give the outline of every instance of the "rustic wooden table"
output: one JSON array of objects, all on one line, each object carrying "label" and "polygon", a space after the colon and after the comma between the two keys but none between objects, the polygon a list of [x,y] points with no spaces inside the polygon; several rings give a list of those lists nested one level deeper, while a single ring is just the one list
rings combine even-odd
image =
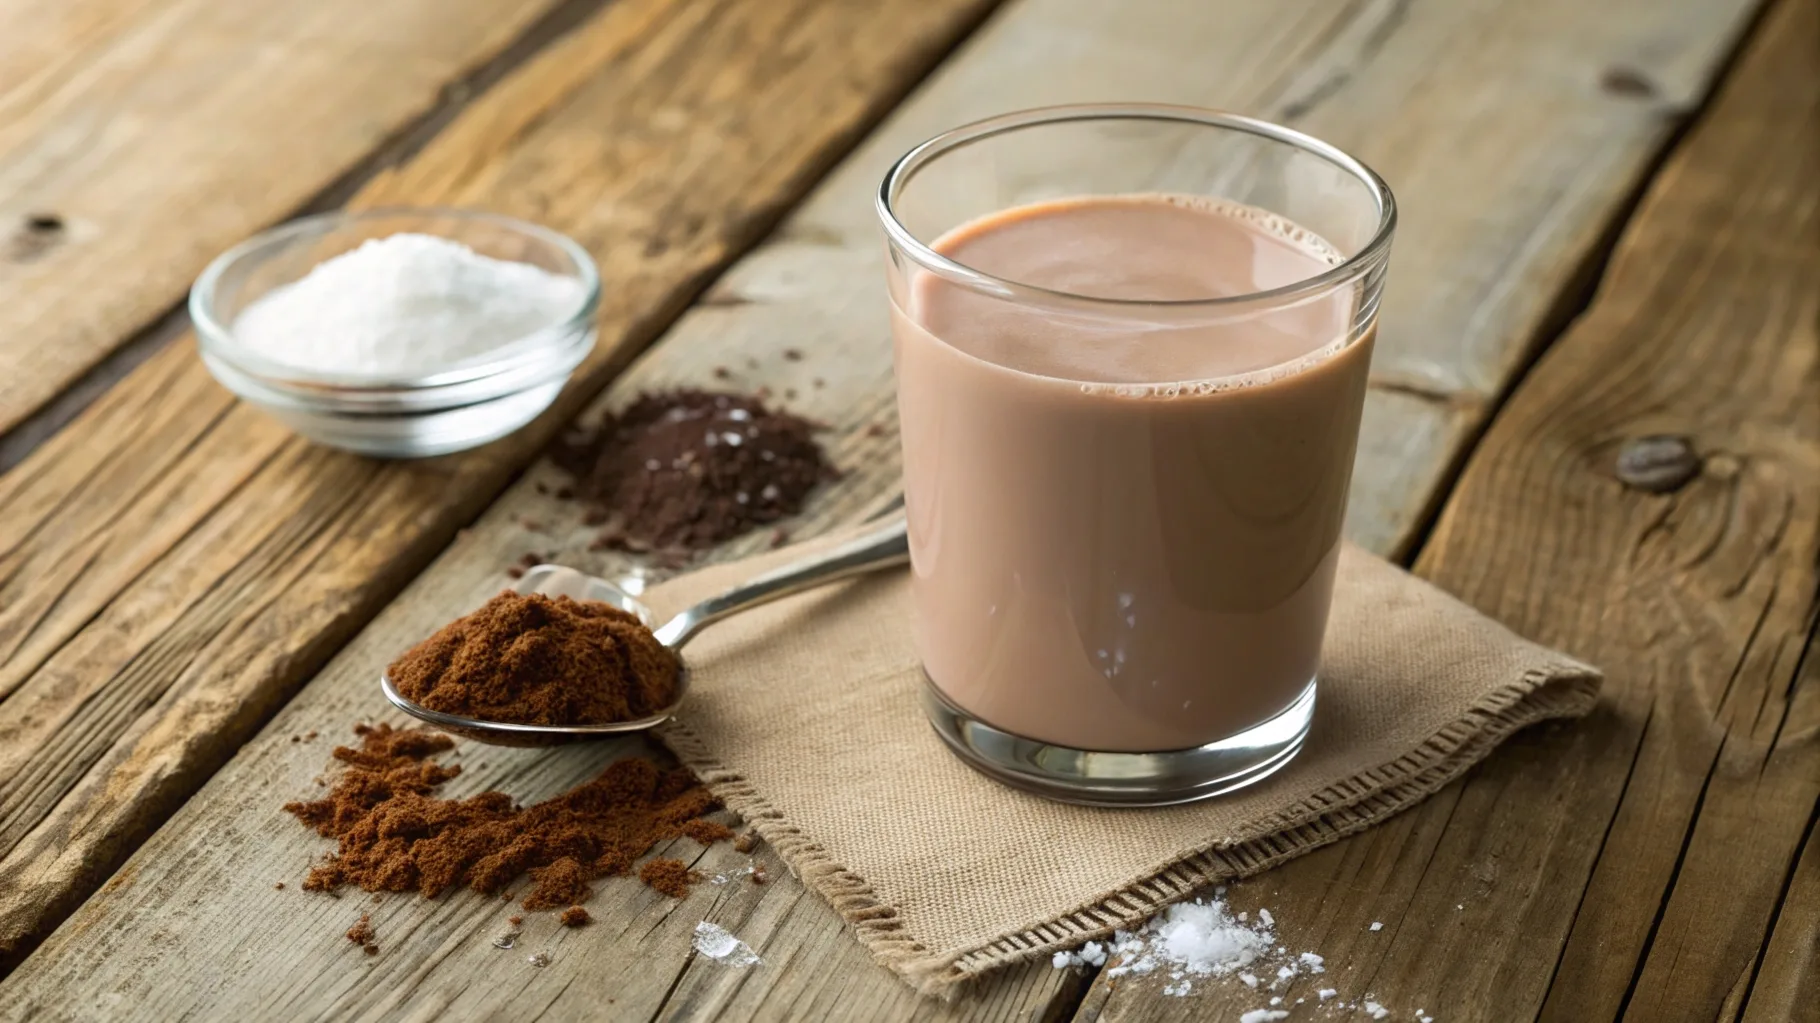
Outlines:
[{"label": "rustic wooden table", "polygon": [[[600,888],[593,928],[531,933],[555,953],[547,969],[507,968],[490,942],[501,906],[470,895],[370,904],[385,952],[369,959],[339,936],[367,900],[303,894],[295,884],[318,848],[277,806],[312,789],[333,738],[381,710],[373,678],[393,651],[493,591],[526,550],[601,572],[624,569],[558,501],[539,447],[573,416],[660,383],[710,383],[714,365],[832,424],[832,454],[850,470],[793,527],[801,535],[862,517],[895,496],[898,458],[871,193],[887,161],[918,139],[980,115],[1049,102],[1136,97],[1237,108],[1290,122],[1355,150],[1394,183],[1404,208],[1352,508],[1350,533],[1529,635],[1606,667],[1607,694],[1590,720],[1525,732],[1464,779],[1389,823],[1234,886],[1238,907],[1270,906],[1291,944],[1327,954],[1327,985],[1451,1023],[1473,1019],[1820,1019],[1820,670],[1814,654],[1820,476],[1820,0],[1224,0],[420,0],[202,4],[171,0],[0,0],[0,757],[0,1019],[1234,1019],[1257,1001],[1235,986],[1164,998],[1161,978],[1119,980],[1032,963],[949,1005],[918,1000],[849,939],[836,916],[761,848],[777,884],[702,888],[680,904],[629,882]],[[522,435],[459,458],[383,464],[311,447],[228,396],[199,366],[180,306],[185,287],[214,252],[300,210],[385,203],[472,205],[524,216],[572,234],[597,255],[607,282],[599,350],[552,413]],[[539,797],[588,777],[620,748],[470,755],[461,784]],[[1705,469],[1671,494],[1626,489],[1613,463],[1633,437],[1687,434]],[[739,973],[690,958],[689,934],[708,918],[759,946],[767,965]],[[744,858],[679,843],[710,872]]]}]

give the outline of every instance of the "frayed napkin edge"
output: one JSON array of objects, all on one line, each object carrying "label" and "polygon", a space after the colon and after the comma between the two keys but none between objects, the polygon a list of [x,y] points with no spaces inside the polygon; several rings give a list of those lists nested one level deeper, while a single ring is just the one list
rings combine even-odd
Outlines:
[{"label": "frayed napkin edge", "polygon": [[687,726],[673,719],[654,733],[729,809],[739,814],[776,850],[800,881],[828,901],[871,955],[920,995],[951,999],[988,974],[1129,928],[1209,885],[1254,875],[1378,824],[1424,800],[1477,764],[1518,730],[1546,721],[1586,716],[1596,705],[1603,676],[1597,669],[1566,657],[1527,671],[1520,682],[1494,690],[1422,743],[1391,761],[1312,792],[1289,807],[1258,822],[1264,834],[1243,841],[1219,840],[1170,862],[1152,874],[1077,909],[974,946],[938,954],[909,934],[898,909],[881,899],[867,881],[840,863],[777,809],[744,776],[725,767]]}]

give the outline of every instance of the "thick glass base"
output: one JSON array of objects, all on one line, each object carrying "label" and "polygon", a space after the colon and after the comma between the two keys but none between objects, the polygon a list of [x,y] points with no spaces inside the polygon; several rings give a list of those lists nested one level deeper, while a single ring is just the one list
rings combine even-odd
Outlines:
[{"label": "thick glass base", "polygon": [[1224,794],[1256,783],[1286,765],[1301,748],[1313,717],[1317,684],[1313,679],[1287,710],[1244,732],[1198,748],[1146,753],[1083,751],[1009,734],[972,717],[948,701],[925,675],[923,703],[936,732],[966,764],[1005,784],[1063,802],[1101,806],[1157,806],[1191,802]]}]

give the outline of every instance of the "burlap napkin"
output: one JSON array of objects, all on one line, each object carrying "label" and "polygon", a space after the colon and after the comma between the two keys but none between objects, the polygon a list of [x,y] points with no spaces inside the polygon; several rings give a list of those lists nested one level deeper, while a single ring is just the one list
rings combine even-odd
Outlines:
[{"label": "burlap napkin", "polygon": [[[1426,583],[1364,552],[1349,549],[1342,558],[1314,724],[1305,748],[1289,766],[1258,786],[1210,801],[1166,809],[1092,809],[1061,804],[1007,789],[962,765],[931,730],[919,705],[920,672],[910,636],[907,571],[897,570],[790,598],[714,625],[687,647],[693,687],[683,716],[660,731],[662,740],[771,843],[805,883],[830,901],[877,959],[923,993],[946,993],[964,980],[1134,924],[1210,882],[1255,873],[1384,820],[1458,776],[1518,728],[1544,719],[1585,714],[1596,702],[1597,670],[1524,640]],[[687,575],[653,590],[646,599],[664,615],[838,537]]]}]

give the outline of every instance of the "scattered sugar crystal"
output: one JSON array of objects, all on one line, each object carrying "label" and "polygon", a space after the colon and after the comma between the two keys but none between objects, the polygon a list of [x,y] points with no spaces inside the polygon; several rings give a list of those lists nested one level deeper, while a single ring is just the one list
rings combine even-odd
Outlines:
[{"label": "scattered sugar crystal", "polygon": [[1462,911],[1464,907],[1463,908],[1463,904],[1456,904],[1456,911]]},{"label": "scattered sugar crystal", "polygon": [[527,957],[527,962],[534,967],[541,968],[547,966],[552,960],[550,955],[546,952],[539,952]]},{"label": "scattered sugar crystal", "polygon": [[1337,995],[1337,989],[1329,988],[1322,988],[1317,991],[1317,995],[1322,1002],[1325,1002]]},{"label": "scattered sugar crystal", "polygon": [[1371,924],[1369,929],[1373,932],[1380,931],[1383,926],[1382,922],[1374,921]]},{"label": "scattered sugar crystal", "polygon": [[1371,1017],[1376,1020],[1381,1020],[1385,1018],[1389,1015],[1389,1010],[1373,1000],[1367,999],[1363,1004],[1364,1008]]},{"label": "scattered sugar crystal", "polygon": [[1253,930],[1240,926],[1229,916],[1225,905],[1217,901],[1213,903],[1180,903],[1169,908],[1159,927],[1153,923],[1158,950],[1168,962],[1181,964],[1194,974],[1225,973],[1253,962],[1269,947],[1269,943]]},{"label": "scattered sugar crystal", "polygon": [[701,921],[694,931],[693,946],[699,954],[731,967],[744,968],[763,962],[751,947],[720,926],[707,921]]},{"label": "scattered sugar crystal", "polygon": [[1434,1017],[1426,1014],[1425,1010],[1418,1008],[1415,1013],[1418,1023],[1434,1023]]},{"label": "scattered sugar crystal", "polygon": [[1120,950],[1118,946],[1123,944],[1124,934],[1120,932],[1111,948],[1097,941],[1089,941],[1081,948],[1073,952],[1067,951],[1059,951],[1054,954],[1051,961],[1054,968],[1059,969],[1087,965],[1098,967],[1105,963],[1110,953]]},{"label": "scattered sugar crystal", "polygon": [[1285,1010],[1257,1009],[1243,1013],[1240,1017],[1240,1023],[1270,1023],[1288,1018],[1289,1013]]},{"label": "scattered sugar crystal", "polygon": [[[1054,953],[1051,961],[1056,968],[1084,963],[1103,964],[1115,955],[1119,961],[1105,971],[1110,978],[1161,973],[1167,976],[1162,992],[1175,998],[1190,994],[1193,977],[1230,976],[1254,991],[1263,987],[1267,969],[1276,970],[1267,989],[1280,993],[1302,973],[1325,973],[1325,958],[1314,952],[1293,953],[1276,939],[1274,915],[1260,907],[1251,914],[1233,912],[1216,891],[1215,898],[1178,903],[1133,930],[1116,932],[1111,942],[1089,942],[1075,953]],[[1268,1004],[1277,1007],[1288,1005],[1286,993],[1273,996]],[[1320,1000],[1324,1003],[1337,996],[1335,989],[1321,989]],[[1261,1016],[1257,1019],[1277,1019],[1283,1016]]]}]

